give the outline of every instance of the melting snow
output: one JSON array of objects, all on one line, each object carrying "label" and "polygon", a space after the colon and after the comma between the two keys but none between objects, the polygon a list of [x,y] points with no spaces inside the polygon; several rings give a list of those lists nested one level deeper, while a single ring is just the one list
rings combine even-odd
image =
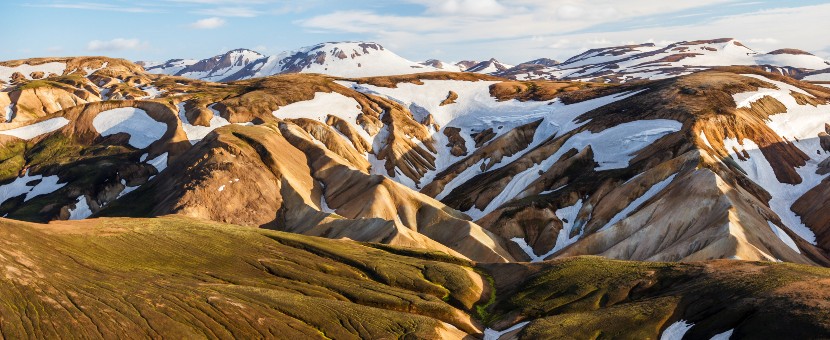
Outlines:
[{"label": "melting snow", "polygon": [[317,92],[312,100],[297,102],[284,106],[273,112],[274,116],[281,119],[302,118],[314,119],[324,123],[329,114],[339,117],[354,127],[357,132],[369,143],[374,139],[361,127],[356,125],[357,117],[362,113],[360,104],[354,99],[335,92],[329,93],[321,92]]},{"label": "melting snow", "polygon": [[624,219],[641,207],[645,202],[652,198],[668,186],[676,176],[675,174],[655,184],[642,195],[636,199],[618,213],[603,227],[600,230],[606,229]]},{"label": "melting snow", "polygon": [[815,107],[808,105],[799,105],[790,93],[794,92],[811,96],[798,88],[782,82],[774,81],[762,76],[746,75],[772,84],[779,89],[764,89],[735,95],[736,103],[740,105],[741,98],[760,98],[767,95],[774,97],[787,107],[787,112],[770,116],[767,122],[768,126],[811,158],[806,165],[795,169],[803,181],[799,184],[794,185],[778,182],[772,167],[763,154],[757,144],[747,139],[740,141],[733,139],[725,139],[724,145],[732,154],[734,148],[740,151],[744,150],[751,156],[745,161],[733,154],[732,158],[746,171],[748,177],[772,195],[769,205],[781,219],[785,226],[810,243],[815,244],[815,233],[803,224],[800,218],[790,209],[795,201],[821,182],[826,176],[815,174],[819,163],[825,158],[816,154],[825,155],[817,137],[820,132],[824,131],[824,124],[830,122],[830,105],[822,105]]},{"label": "melting snow", "polygon": [[122,179],[120,183],[126,187],[117,195],[116,199],[118,199],[131,192],[139,188],[141,186],[127,186],[126,181],[127,180]]},{"label": "melting snow", "polygon": [[[531,150],[553,135],[562,135],[587,123],[574,121],[580,114],[632,96],[640,92],[630,92],[598,98],[570,105],[566,105],[557,99],[549,101],[532,101],[524,102],[513,100],[499,102],[490,94],[489,86],[497,82],[485,81],[424,80],[422,85],[407,83],[398,84],[396,88],[389,88],[345,82],[338,82],[344,86],[351,87],[360,92],[381,95],[401,103],[405,106],[418,107],[417,115],[431,114],[436,123],[443,129],[447,127],[456,127],[461,129],[459,134],[466,142],[467,149],[470,154],[476,149],[474,141],[469,136],[489,128],[496,134],[494,139],[515,128],[535,121],[542,120],[534,135],[534,141],[524,150]],[[453,156],[449,150],[447,138],[442,132],[434,131],[432,137],[438,150],[435,163],[436,169],[425,174],[419,183],[429,183],[439,173],[458,161],[461,157]],[[457,186],[481,172],[480,164],[476,164],[448,183],[437,197],[444,197]],[[500,163],[487,170],[492,171],[521,157],[523,153],[519,152],[512,156],[503,158]],[[455,92],[458,96],[455,104],[442,106],[440,104],[450,91]]]},{"label": "melting snow", "polygon": [[61,117],[56,117],[25,126],[3,131],[0,131],[0,134],[8,135],[27,140],[37,137],[41,135],[55,131],[67,125],[70,121],[65,118]]},{"label": "melting snow", "polygon": [[9,85],[12,75],[17,72],[23,74],[27,79],[31,79],[30,73],[40,71],[44,72],[44,76],[48,76],[51,72],[58,75],[62,75],[66,68],[66,64],[59,62],[51,62],[37,65],[22,64],[14,67],[0,66],[0,79]]},{"label": "melting snow", "polygon": [[129,144],[134,147],[141,149],[145,148],[166,134],[167,125],[153,119],[143,110],[136,108],[128,107],[109,110],[99,113],[93,120],[93,126],[102,136],[106,136],[121,133],[126,133],[130,135]]},{"label": "melting snow", "polygon": [[780,239],[788,246],[800,254],[801,252],[795,242],[786,232],[776,225],[768,221],[769,226],[775,234]]},{"label": "melting snow", "polygon": [[77,202],[74,209],[69,210],[70,214],[69,220],[78,220],[85,219],[92,215],[92,212],[84,195],[82,195],[77,198]]},{"label": "melting snow", "polygon": [[732,335],[734,331],[734,329],[733,329],[728,330],[728,331],[714,335],[710,340],[729,340]]},{"label": "melting snow", "polygon": [[14,117],[13,114],[14,114],[13,109],[15,103],[10,103],[9,105],[5,107],[5,112],[6,122],[11,122]]},{"label": "melting snow", "polygon": [[[51,193],[61,188],[66,185],[66,183],[58,184],[59,177],[55,175],[44,177],[41,175],[30,176],[28,172],[22,177],[15,178],[13,182],[0,186],[0,205],[11,198],[24,194],[27,194],[23,201],[27,201],[37,196]],[[38,183],[29,185],[32,182],[37,181],[40,180]]]},{"label": "melting snow", "polygon": [[502,331],[497,331],[489,328],[485,329],[484,334],[483,340],[498,340],[504,334],[518,330],[526,326],[530,321],[526,321],[517,324],[509,328]]},{"label": "melting snow", "polygon": [[576,242],[583,234],[582,230],[576,235],[572,237],[569,236],[571,232],[576,226],[575,222],[578,214],[581,209],[584,201],[580,199],[575,205],[558,209],[555,213],[559,219],[563,222],[563,226],[558,235],[554,246],[551,250],[544,254],[539,256],[535,255],[533,249],[528,245],[524,239],[520,238],[513,238],[512,241],[518,244],[527,255],[531,258],[531,262],[539,262],[543,261],[560,250]]},{"label": "melting snow", "polygon": [[581,150],[590,145],[594,153],[594,159],[600,165],[595,170],[600,171],[627,167],[636,152],[649,145],[667,134],[678,131],[682,128],[682,123],[672,120],[659,119],[655,120],[644,120],[624,123],[596,133],[588,131],[583,131],[571,137],[552,155],[537,164],[514,176],[508,184],[489,204],[482,212],[471,211],[467,212],[473,219],[477,219],[494,210],[509,200],[517,197],[523,190],[540,177],[539,173],[548,170],[565,153],[571,149]]},{"label": "melting snow", "polygon": [[217,110],[213,109],[214,104],[207,107],[214,113],[209,122],[209,126],[194,125],[190,124],[185,114],[185,108],[184,110],[185,103],[180,103],[177,105],[178,109],[178,116],[182,124],[182,127],[187,137],[191,144],[195,144],[200,141],[212,131],[220,127],[231,124],[226,119],[222,118]]},{"label": "melting snow", "polygon": [[679,320],[668,327],[662,334],[660,340],[681,340],[685,334],[694,324],[688,323],[684,320]]},{"label": "melting snow", "polygon": [[143,99],[150,99],[155,98],[168,91],[164,90],[160,90],[156,87],[151,85],[147,85],[147,86],[139,88],[141,90],[147,93],[148,95],[144,97],[141,98]]},{"label": "melting snow", "polygon": [[153,159],[148,161],[147,163],[153,166],[157,169],[159,173],[163,171],[167,167],[168,163],[168,152],[166,152],[162,154]]}]

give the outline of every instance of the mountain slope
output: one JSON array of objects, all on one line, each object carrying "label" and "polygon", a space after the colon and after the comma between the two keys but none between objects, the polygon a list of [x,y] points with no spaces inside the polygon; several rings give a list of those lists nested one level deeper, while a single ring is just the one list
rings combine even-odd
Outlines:
[{"label": "mountain slope", "polygon": [[487,326],[500,330],[522,321],[532,321],[517,333],[521,339],[594,333],[655,338],[680,319],[694,325],[686,334],[706,338],[732,329],[734,335],[815,338],[830,331],[825,308],[813,308],[826,302],[830,273],[827,269],[795,265],[721,261],[691,264],[633,263],[586,257],[536,264],[478,264],[439,253],[338,240],[332,240],[176,217],[154,219],[99,219],[54,223],[46,225],[0,220],[2,279],[0,297],[15,304],[3,304],[0,328],[6,336],[17,337],[71,334],[93,338],[105,338],[127,333],[138,336],[231,337],[285,337],[370,338],[399,337],[460,339],[468,335],[481,335]]},{"label": "mountain slope", "polygon": [[501,72],[497,75],[523,80],[527,79],[592,80],[611,82],[622,82],[646,79],[660,79],[682,75],[718,66],[755,66],[770,72],[792,75],[797,75],[805,72],[827,68],[830,62],[803,51],[792,49],[782,49],[762,54],[733,39],[705,40],[681,42],[661,47],[651,44],[631,45],[593,49],[573,57],[559,64],[543,68],[516,68]]},{"label": "mountain slope", "polygon": [[298,50],[284,52],[271,56],[265,56],[253,51],[242,49],[234,50],[215,57],[194,62],[176,59],[148,68],[148,72],[180,76],[210,81],[229,81],[247,79],[279,74],[298,73],[317,73],[345,77],[360,77],[417,73],[435,71],[439,68],[410,61],[403,58],[375,43],[363,42],[330,42],[302,48]]},{"label": "mountain slope", "polygon": [[[4,131],[0,212],[18,220],[43,221],[100,215],[144,217],[175,214],[306,234],[419,247],[488,262],[543,259],[576,255],[601,255],[613,258],[658,261],[691,261],[722,258],[828,264],[824,202],[819,196],[826,174],[828,89],[751,68],[726,68],[656,81],[624,85],[571,82],[518,82],[472,73],[436,73],[338,80],[320,75],[283,75],[221,84],[136,72],[118,73],[111,83],[155,93],[140,100],[111,100],[72,104],[8,124]],[[10,93],[31,91],[32,80],[13,87]],[[38,88],[57,90],[62,86],[50,80]],[[86,92],[104,91],[93,83]]]}]

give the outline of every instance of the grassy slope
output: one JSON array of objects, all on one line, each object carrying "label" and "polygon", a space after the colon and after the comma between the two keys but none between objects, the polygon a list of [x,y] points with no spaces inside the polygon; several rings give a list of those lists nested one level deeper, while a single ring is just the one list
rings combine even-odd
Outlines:
[{"label": "grassy slope", "polygon": [[[45,226],[0,219],[0,316],[0,332],[7,337],[70,335],[93,337],[138,336],[197,337],[400,338],[431,338],[481,332],[481,324],[474,318],[483,319],[496,328],[504,328],[522,320],[533,320],[519,335],[525,338],[573,337],[578,338],[654,338],[669,324],[679,319],[690,320],[697,325],[686,335],[703,338],[734,328],[739,335],[786,334],[815,339],[830,330],[827,301],[830,294],[830,269],[796,265],[723,261],[691,264],[645,263],[607,260],[596,257],[583,257],[536,264],[476,264],[437,253],[341,240],[332,240],[174,217],[151,219],[116,218],[54,223]],[[483,273],[484,278],[471,274],[473,270]],[[481,281],[489,288],[480,290]]]},{"label": "grassy slope", "polygon": [[510,323],[526,320],[533,321],[519,333],[523,338],[655,338],[670,324],[678,320],[686,320],[696,325],[687,334],[687,338],[708,338],[734,328],[736,336],[752,338],[817,338],[830,336],[830,269],[795,264],[723,260],[700,263],[666,263],[621,261],[585,256],[530,265],[496,264],[483,266],[494,274],[499,298],[490,310],[494,319]]},{"label": "grassy slope", "polygon": [[26,224],[4,220],[0,228],[2,272],[0,288],[0,332],[8,337],[67,335],[112,337],[117,334],[131,334],[135,336],[214,337],[226,338],[274,336],[357,338],[435,337],[442,320],[470,332],[476,332],[466,314],[452,306],[472,305],[477,298],[464,289],[472,285],[468,270],[458,265],[393,255],[384,251],[350,242],[323,240],[283,233],[174,218],[156,219],[113,219],[43,225]]}]

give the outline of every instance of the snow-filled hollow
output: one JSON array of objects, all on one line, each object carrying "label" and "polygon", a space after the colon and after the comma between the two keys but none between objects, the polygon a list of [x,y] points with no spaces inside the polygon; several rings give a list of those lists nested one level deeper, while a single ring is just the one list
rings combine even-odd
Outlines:
[{"label": "snow-filled hollow", "polygon": [[93,127],[103,136],[107,136],[119,133],[126,133],[130,135],[128,144],[139,149],[144,149],[162,137],[166,134],[167,126],[165,123],[159,122],[150,117],[144,110],[131,107],[125,107],[104,111],[98,114],[93,120]]},{"label": "snow-filled hollow", "polygon": [[42,135],[53,132],[62,128],[68,124],[70,121],[63,117],[55,117],[47,120],[24,126],[8,130],[0,131],[0,134],[12,136],[25,140],[29,140]]}]

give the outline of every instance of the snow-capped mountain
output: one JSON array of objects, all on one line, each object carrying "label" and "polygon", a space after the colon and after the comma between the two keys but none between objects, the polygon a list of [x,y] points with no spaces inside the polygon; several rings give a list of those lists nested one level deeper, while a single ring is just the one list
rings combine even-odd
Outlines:
[{"label": "snow-capped mountain", "polygon": [[211,81],[220,81],[238,72],[254,61],[264,58],[265,56],[255,51],[246,49],[235,49],[220,55],[198,61],[178,59],[171,60],[161,65],[148,68],[147,71],[151,73],[163,74],[180,76]]},{"label": "snow-capped mountain", "polygon": [[472,72],[486,74],[494,74],[500,72],[502,72],[514,67],[513,65],[504,64],[500,62],[494,58],[481,62],[465,70],[465,72]]},{"label": "snow-capped mountain", "polygon": [[187,65],[188,61],[175,59],[160,65],[148,68],[149,72],[167,74],[212,81],[229,81],[254,78],[287,73],[316,73],[346,77],[363,77],[428,72],[440,70],[434,67],[417,63],[406,59],[386,49],[379,44],[368,42],[329,42],[307,47],[294,51],[287,51],[271,56],[265,56],[253,51],[240,49]]},{"label": "snow-capped mountain", "polygon": [[516,66],[527,65],[537,65],[551,67],[560,64],[560,62],[552,59],[546,58],[541,58],[537,59],[522,63]]},{"label": "snow-capped mountain", "polygon": [[572,57],[560,64],[542,68],[515,68],[498,73],[498,75],[517,79],[598,80],[608,82],[623,82],[636,79],[661,79],[690,73],[718,66],[754,66],[787,75],[796,75],[809,70],[823,69],[830,66],[830,62],[804,51],[792,49],[782,49],[766,53],[760,53],[733,39],[725,39],[704,40],[675,43],[662,47],[651,44],[630,45],[593,49]]},{"label": "snow-capped mountain", "polygon": [[400,56],[376,43],[368,42],[329,42],[268,56],[240,48],[205,60],[175,59],[162,63],[142,63],[149,73],[173,75],[211,81],[230,81],[290,73],[317,73],[342,77],[360,77],[383,76],[441,71],[450,72],[470,72],[493,75],[520,80],[571,80],[612,82],[616,83],[642,79],[662,79],[691,73],[720,66],[751,66],[798,78],[810,76],[817,78],[816,71],[830,68],[830,62],[807,52],[795,49],[781,49],[766,53],[760,53],[733,39],[687,41],[661,46],[650,43],[592,49],[572,57],[561,63],[550,58],[539,58],[514,66],[503,63],[494,58],[482,61],[445,62],[434,58],[418,63]]},{"label": "snow-capped mountain", "polygon": [[196,59],[172,59],[162,63],[144,62],[138,62],[136,63],[142,66],[150,73],[159,74],[174,75],[181,71],[187,67],[192,65],[200,61]]},{"label": "snow-capped mountain", "polygon": [[442,71],[457,72],[461,72],[466,70],[470,66],[466,66],[466,64],[462,64],[465,62],[452,63],[444,62],[440,60],[436,59],[430,59],[420,63],[422,65],[428,66]]}]

